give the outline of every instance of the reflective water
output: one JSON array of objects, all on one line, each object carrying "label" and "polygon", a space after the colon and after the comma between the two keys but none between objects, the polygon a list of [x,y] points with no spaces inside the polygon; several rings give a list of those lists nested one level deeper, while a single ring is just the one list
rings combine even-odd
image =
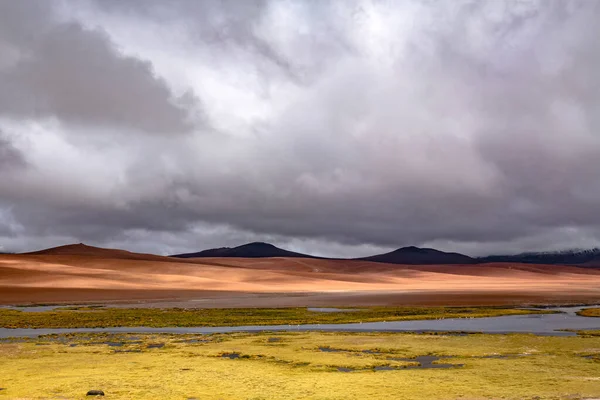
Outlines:
[{"label": "reflective water", "polygon": [[50,311],[54,310],[58,308],[66,307],[68,306],[60,305],[54,305],[52,306],[0,306],[0,309],[4,309],[15,310],[26,312],[43,312]]},{"label": "reflective water", "polygon": [[571,336],[576,334],[560,330],[587,330],[600,329],[600,318],[580,317],[574,313],[584,307],[563,307],[554,309],[563,312],[559,314],[538,314],[481,318],[464,318],[433,320],[333,324],[285,325],[259,326],[187,327],[154,328],[144,327],[92,328],[58,329],[14,329],[0,328],[0,338],[15,337],[33,337],[41,335],[83,332],[135,333],[171,333],[194,334],[240,332],[277,331],[338,331],[361,332],[419,332],[436,331],[498,333],[530,333],[540,335]]}]

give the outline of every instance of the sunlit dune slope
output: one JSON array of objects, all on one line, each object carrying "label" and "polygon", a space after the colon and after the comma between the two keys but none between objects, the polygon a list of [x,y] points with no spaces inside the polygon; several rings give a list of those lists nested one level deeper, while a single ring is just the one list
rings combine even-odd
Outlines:
[{"label": "sunlit dune slope", "polygon": [[128,259],[135,260],[158,261],[181,262],[186,262],[186,260],[178,259],[150,254],[136,253],[118,249],[101,248],[87,245],[80,243],[61,246],[23,254],[27,256],[82,256],[109,259]]},{"label": "sunlit dune slope", "polygon": [[17,293],[19,289],[34,294],[36,290],[51,289],[56,292],[77,290],[83,293],[80,301],[85,301],[85,291],[122,291],[123,300],[128,298],[127,291],[136,291],[138,299],[140,292],[199,293],[218,290],[224,294],[238,292],[265,293],[347,293],[351,292],[388,293],[413,293],[437,295],[442,292],[462,293],[466,298],[474,293],[563,293],[586,294],[600,301],[600,270],[591,268],[507,263],[456,265],[397,265],[355,260],[332,260],[293,258],[215,258],[181,259],[80,245],[69,245],[28,254],[0,255],[0,302],[9,303],[11,299],[1,293]]}]

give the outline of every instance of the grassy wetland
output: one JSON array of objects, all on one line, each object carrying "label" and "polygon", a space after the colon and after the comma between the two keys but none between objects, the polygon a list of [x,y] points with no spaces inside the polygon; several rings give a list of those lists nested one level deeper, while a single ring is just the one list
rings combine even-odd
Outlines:
[{"label": "grassy wetland", "polygon": [[4,340],[0,342],[0,399],[81,399],[91,389],[104,390],[107,399],[362,399],[368,398],[423,399],[580,399],[600,397],[600,336],[550,337],[518,334],[508,335],[395,334],[377,333],[264,332],[202,335],[167,335],[89,334],[54,335],[31,339]]},{"label": "grassy wetland", "polygon": [[583,309],[577,313],[578,315],[588,317],[600,317],[600,308],[585,308],[587,309]]},{"label": "grassy wetland", "polygon": [[[0,340],[0,399],[84,399],[88,390],[103,390],[107,399],[374,399],[384,398],[405,399],[583,399],[600,398],[600,331],[586,331],[570,337],[538,336],[530,334],[400,333],[298,332],[281,332],[182,334],[76,333]],[[259,309],[134,309],[75,306],[44,311],[0,310],[0,328],[140,327],[176,327],[338,323],[448,318],[465,318],[529,314],[533,311],[504,307],[371,307],[333,312],[316,312],[303,308]]]},{"label": "grassy wetland", "polygon": [[541,311],[524,310],[507,307],[365,307],[347,312],[314,312],[304,308],[271,308],[203,309],[101,308],[85,307],[67,307],[50,311],[36,312],[28,312],[10,309],[0,309],[0,328],[91,328],[114,327],[172,327],[270,325],[326,324],[436,319],[447,318],[471,318],[553,312],[545,310]]}]

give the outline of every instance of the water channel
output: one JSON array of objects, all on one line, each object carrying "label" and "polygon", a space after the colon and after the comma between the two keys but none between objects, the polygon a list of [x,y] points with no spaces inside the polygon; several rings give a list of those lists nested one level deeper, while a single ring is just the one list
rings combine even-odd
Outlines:
[{"label": "water channel", "polygon": [[557,307],[548,309],[561,312],[556,314],[541,314],[519,315],[479,318],[457,318],[430,320],[378,322],[339,324],[276,325],[243,326],[201,327],[170,327],[162,328],[140,327],[40,329],[18,329],[0,328],[0,338],[17,337],[33,337],[50,334],[106,332],[104,333],[155,333],[200,334],[240,332],[281,331],[324,331],[333,332],[337,331],[352,332],[427,332],[431,331],[477,333],[529,333],[539,335],[564,336],[572,336],[577,333],[566,330],[600,330],[600,318],[578,316],[576,312],[585,307]]}]

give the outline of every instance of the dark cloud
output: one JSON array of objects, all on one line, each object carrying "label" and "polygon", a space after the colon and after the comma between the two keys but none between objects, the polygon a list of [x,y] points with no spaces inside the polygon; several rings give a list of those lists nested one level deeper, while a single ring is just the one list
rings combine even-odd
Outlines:
[{"label": "dark cloud", "polygon": [[[362,255],[404,245],[426,245],[478,254],[600,245],[600,68],[600,5],[588,1],[296,2],[180,2],[91,2],[57,12],[62,17],[51,23],[36,8],[41,2],[22,7],[3,28],[5,62],[0,64],[0,85],[12,85],[13,102],[0,94],[1,126],[11,130],[11,151],[26,156],[28,167],[0,177],[0,204],[13,221],[9,245],[23,249],[70,240],[142,250],[171,253],[256,240],[273,241],[297,250],[328,255]],[[200,101],[210,125],[188,125],[187,115]],[[127,135],[131,129],[145,132],[189,130],[189,135]],[[176,105],[173,93],[193,92],[186,106]],[[40,20],[29,36],[23,32],[33,15]],[[27,98],[43,100],[35,109]],[[87,96],[91,87],[99,96]]]},{"label": "dark cloud", "polygon": [[39,1],[29,3],[5,1],[0,4],[0,57],[6,60],[0,67],[0,115],[12,118],[32,118],[55,117],[68,123],[128,127],[148,132],[176,133],[189,130],[191,126],[187,111],[179,106],[166,83],[154,74],[150,62],[123,55],[103,32],[87,30],[76,22],[62,23],[52,20],[52,10]]}]

